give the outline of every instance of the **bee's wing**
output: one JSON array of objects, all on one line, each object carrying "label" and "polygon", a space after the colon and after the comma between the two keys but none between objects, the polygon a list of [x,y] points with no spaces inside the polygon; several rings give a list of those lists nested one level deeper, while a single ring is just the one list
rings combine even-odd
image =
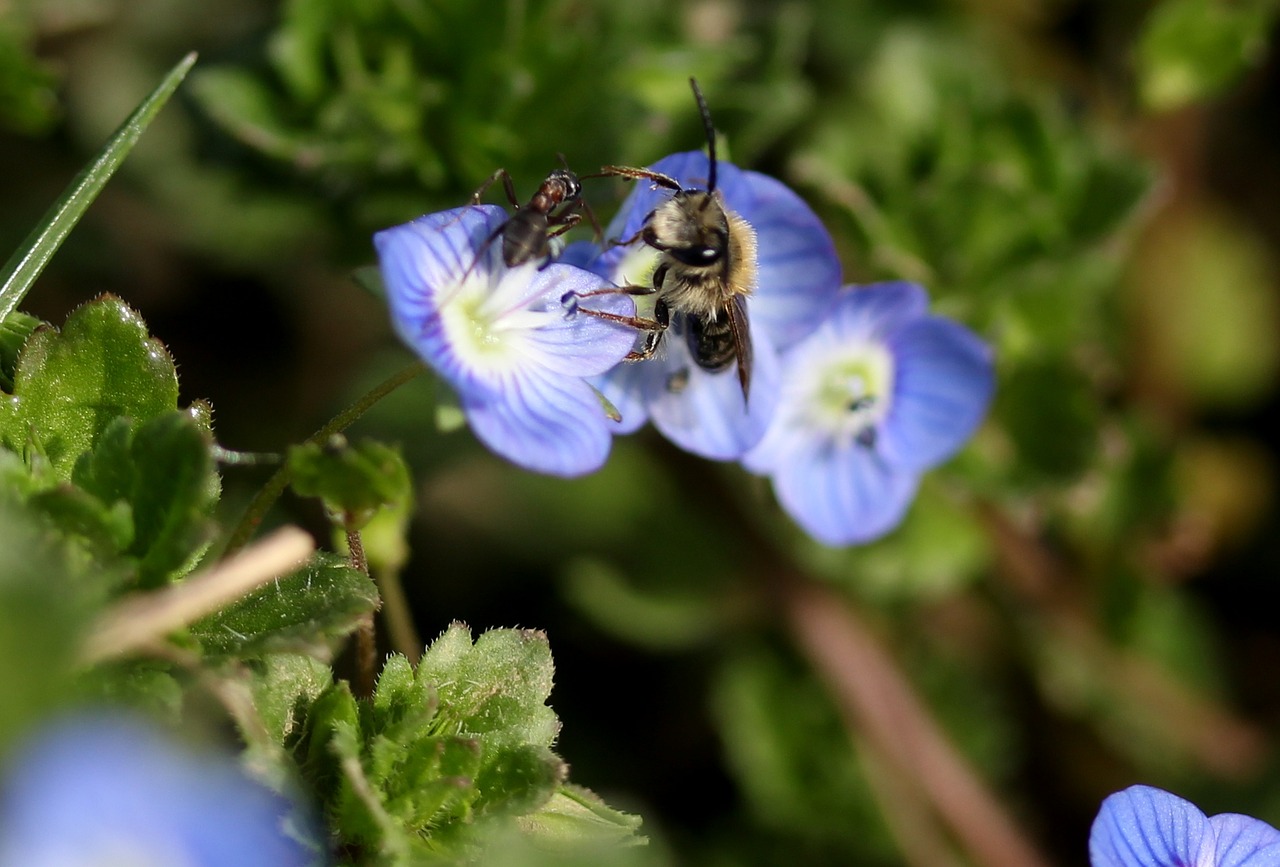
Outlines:
[{"label": "bee's wing", "polygon": [[729,318],[729,322],[737,363],[738,375],[745,403],[748,399],[752,365],[752,344],[746,308],[746,296],[738,294],[731,297],[726,307]]}]

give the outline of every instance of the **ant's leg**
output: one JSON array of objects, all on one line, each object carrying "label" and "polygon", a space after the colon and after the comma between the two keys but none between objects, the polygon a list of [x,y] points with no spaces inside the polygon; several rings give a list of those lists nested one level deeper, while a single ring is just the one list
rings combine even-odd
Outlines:
[{"label": "ant's leg", "polygon": [[479,205],[483,195],[492,184],[501,178],[504,190],[512,206],[518,210],[520,206],[519,200],[516,195],[513,182],[511,177],[505,168],[498,168],[476,191],[472,197],[472,204]]}]

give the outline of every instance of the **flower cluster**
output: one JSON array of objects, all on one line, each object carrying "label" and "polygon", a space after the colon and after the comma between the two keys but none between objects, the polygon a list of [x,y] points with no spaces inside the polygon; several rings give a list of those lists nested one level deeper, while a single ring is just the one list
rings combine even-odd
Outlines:
[{"label": "flower cluster", "polygon": [[137,719],[113,713],[83,715],[51,726],[8,767],[0,789],[0,864],[4,867],[68,867],[91,864],[144,865],[185,865],[191,867],[300,867],[323,864],[326,860],[307,818],[292,803],[246,777],[229,757],[197,755]]},{"label": "flower cluster", "polygon": [[1137,785],[1112,795],[1105,800],[1093,824],[1089,841],[1091,867],[1275,867],[1280,864],[1280,832],[1265,822],[1239,814],[1224,814],[1208,817],[1193,804],[1173,794],[1153,787]]},{"label": "flower cluster", "polygon": [[[654,357],[633,363],[638,321],[632,296],[616,287],[651,286],[661,254],[639,238],[647,220],[673,191],[641,179],[605,234],[630,243],[572,244],[554,265],[506,267],[493,242],[506,214],[493,206],[473,206],[430,215],[375,236],[395,326],[403,339],[457,390],[472,429],[493,451],[529,469],[567,476],[590,472],[605,462],[611,435],[631,433],[649,422],[677,446],[705,458],[741,461],[750,471],[771,477],[783,508],[813,537],[831,546],[867,542],[898,526],[924,473],[957,451],[983,420],[994,386],[991,350],[964,326],[928,314],[925,290],[906,282],[844,287],[833,241],[815,214],[796,194],[776,179],[719,162],[716,195],[756,231],[756,283],[747,303],[752,362],[749,400],[732,369],[706,371],[696,363],[678,310]],[[650,168],[689,189],[706,188],[710,171],[708,156],[698,151],[669,155]]]}]

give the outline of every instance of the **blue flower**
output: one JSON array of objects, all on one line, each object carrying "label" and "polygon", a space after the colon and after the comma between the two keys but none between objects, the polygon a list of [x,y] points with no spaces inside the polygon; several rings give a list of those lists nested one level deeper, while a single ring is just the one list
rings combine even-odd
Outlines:
[{"label": "blue flower", "polygon": [[[470,206],[428,215],[374,235],[394,326],[403,340],[455,389],[472,430],[495,453],[533,471],[571,477],[599,469],[609,453],[612,425],[594,388],[585,380],[616,365],[632,347],[635,330],[584,314],[567,312],[560,299],[568,293],[586,294],[609,286],[598,275],[570,265],[531,263],[508,269],[502,261],[500,241],[485,244],[508,216],[497,206]],[[590,299],[595,308],[630,316],[635,307],[628,297],[614,295]]]},{"label": "blue flower", "polygon": [[1089,842],[1091,867],[1277,867],[1280,863],[1280,831],[1262,821],[1240,814],[1221,814],[1209,818],[1192,803],[1161,789],[1138,785],[1111,795],[1104,801],[1092,827]]},{"label": "blue flower", "polygon": [[[840,268],[832,240],[814,213],[796,194],[778,180],[719,161],[717,187],[726,205],[752,225],[757,235],[758,275],[755,291],[747,300],[754,359],[749,400],[745,404],[734,369],[709,374],[695,364],[677,320],[663,342],[657,358],[619,366],[597,383],[623,415],[619,433],[630,433],[650,419],[659,431],[685,450],[713,459],[734,460],[759,441],[773,416],[779,392],[778,354],[810,333],[840,288]],[[611,247],[588,263],[584,245],[572,245],[566,254],[619,285],[650,285],[659,254],[639,240],[629,246]],[[610,238],[628,239],[636,235],[653,208],[672,195],[670,191],[639,180],[606,233]],[[705,153],[697,151],[669,155],[650,167],[687,187],[705,188],[710,165]]]},{"label": "blue flower", "polygon": [[194,754],[139,720],[115,714],[85,715],[57,723],[17,756],[0,788],[0,864],[4,867],[73,867],[110,864],[143,867],[302,867],[326,862],[316,846],[307,844],[307,823],[294,804],[246,777],[229,757]]},{"label": "blue flower", "polygon": [[743,460],[753,472],[771,476],[781,506],[812,536],[827,545],[848,545],[870,541],[897,527],[914,497],[923,472],[947,459],[965,443],[983,419],[995,385],[990,350],[975,334],[952,321],[929,315],[927,294],[918,285],[898,282],[846,288],[813,334],[786,352],[781,359],[782,390],[776,414],[762,441]]}]

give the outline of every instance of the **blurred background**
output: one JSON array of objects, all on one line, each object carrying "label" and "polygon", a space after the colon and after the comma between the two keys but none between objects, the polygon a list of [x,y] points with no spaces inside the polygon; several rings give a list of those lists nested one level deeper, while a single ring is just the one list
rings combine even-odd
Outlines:
[{"label": "blurred background", "polygon": [[[565,725],[558,747],[579,782],[646,818],[646,829],[676,864],[889,864],[924,863],[919,840],[953,841],[923,765],[904,774],[874,737],[847,722],[803,647],[804,628],[772,604],[780,571],[843,597],[953,746],[1051,864],[1083,864],[1089,824],[1103,796],[1136,781],[1171,788],[1211,812],[1245,812],[1279,825],[1280,520],[1274,492],[1280,429],[1277,251],[1280,234],[1280,61],[1272,53],[1280,4],[1271,0],[969,0],[607,3],[602,0],[295,0],[222,0],[0,0],[0,249],[14,250],[77,170],[183,53],[198,49],[201,61],[24,302],[24,310],[59,324],[84,299],[111,291],[138,309],[178,362],[184,401],[208,398],[224,448],[272,452],[298,441],[412,357],[392,336],[383,305],[350,277],[373,260],[371,232],[464,201],[498,167],[508,168],[523,199],[563,156],[580,173],[606,163],[642,165],[702,142],[686,79],[697,76],[734,163],[780,177],[803,195],[833,232],[849,282],[910,278],[926,285],[939,311],[965,322],[997,347],[999,385],[994,413],[970,448],[928,479],[904,527],[870,547],[829,551],[804,538],[744,471],[684,457],[649,432],[619,440],[604,471],[573,482],[536,477],[494,459],[465,432],[437,429],[435,388],[424,376],[380,403],[351,432],[398,444],[415,473],[417,502],[403,582],[423,637],[450,623],[546,628],[559,670],[552,703]],[[228,524],[271,470],[230,466],[223,473]],[[587,195],[603,223],[625,194],[624,184],[600,180]],[[287,499],[271,517],[327,531],[314,505]]]}]

